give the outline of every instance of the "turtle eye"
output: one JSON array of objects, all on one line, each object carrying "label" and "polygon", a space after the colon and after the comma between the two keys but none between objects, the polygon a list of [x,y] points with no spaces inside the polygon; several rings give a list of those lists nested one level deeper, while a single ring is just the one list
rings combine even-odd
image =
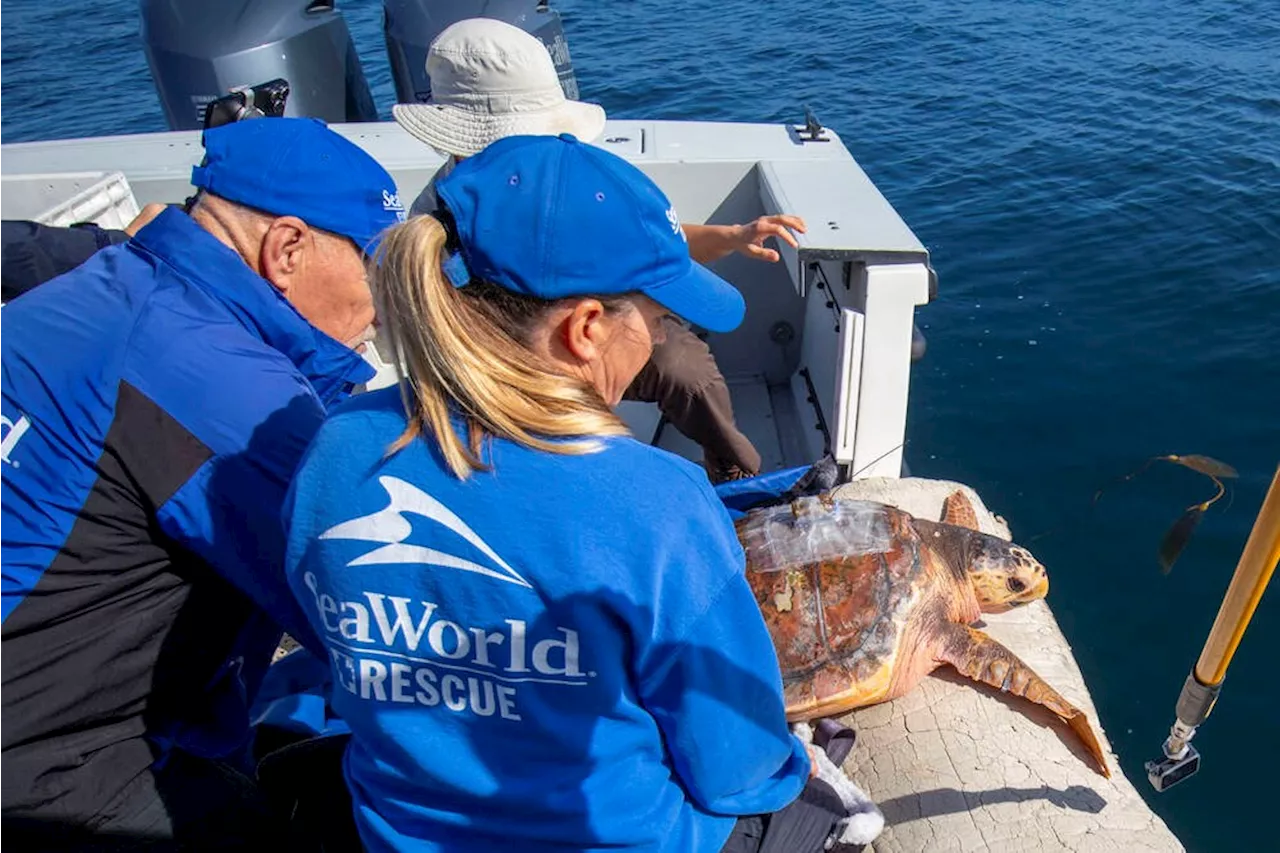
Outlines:
[{"label": "turtle eye", "polygon": [[1010,577],[1007,582],[1007,586],[1010,591],[1014,593],[1020,593],[1026,589],[1026,584],[1021,580],[1015,577]]}]

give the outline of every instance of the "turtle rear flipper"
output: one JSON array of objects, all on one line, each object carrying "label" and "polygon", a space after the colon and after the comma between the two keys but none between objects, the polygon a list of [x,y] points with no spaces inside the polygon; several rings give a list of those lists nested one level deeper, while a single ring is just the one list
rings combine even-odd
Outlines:
[{"label": "turtle rear flipper", "polygon": [[950,664],[967,677],[1044,706],[1066,723],[1080,740],[1103,776],[1109,778],[1111,774],[1103,751],[1085,713],[1072,705],[1042,679],[1013,653],[991,637],[966,625],[951,623],[943,628],[946,633],[938,659]]}]

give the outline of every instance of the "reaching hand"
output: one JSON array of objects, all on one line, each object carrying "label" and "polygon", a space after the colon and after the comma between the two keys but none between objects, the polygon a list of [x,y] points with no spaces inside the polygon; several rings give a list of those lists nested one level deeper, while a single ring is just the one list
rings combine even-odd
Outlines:
[{"label": "reaching hand", "polygon": [[790,215],[770,215],[761,217],[751,222],[733,227],[733,251],[748,257],[767,262],[777,262],[780,258],[778,251],[764,246],[765,241],[771,237],[784,241],[792,247],[798,247],[798,242],[791,231],[806,232],[806,225],[801,217]]},{"label": "reaching hand", "polygon": [[711,263],[735,252],[754,259],[776,263],[781,257],[776,250],[764,247],[764,242],[770,238],[784,241],[795,248],[799,244],[791,231],[806,232],[806,225],[801,217],[790,215],[767,215],[742,225],[701,225],[687,224],[682,226],[687,239],[691,258],[700,263]]}]

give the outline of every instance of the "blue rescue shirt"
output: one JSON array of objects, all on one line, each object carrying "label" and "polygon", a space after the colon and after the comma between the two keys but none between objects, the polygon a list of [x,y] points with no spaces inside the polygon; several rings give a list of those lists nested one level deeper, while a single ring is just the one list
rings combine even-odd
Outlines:
[{"label": "blue rescue shirt", "polygon": [[308,618],[328,648],[334,683],[332,704],[354,733],[344,763],[363,843],[372,851],[533,851],[548,850],[719,851],[739,815],[773,812],[795,799],[809,778],[808,756],[787,728],[776,656],[744,573],[744,558],[725,510],[702,472],[687,461],[630,439],[605,439],[599,453],[572,457],[538,452],[498,439],[485,446],[493,469],[460,482],[446,469],[433,442],[421,439],[389,458],[386,450],[407,424],[397,387],[353,398],[324,423],[298,471],[286,510],[288,579]]},{"label": "blue rescue shirt", "polygon": [[4,817],[71,826],[100,825],[127,792],[176,746],[192,754],[222,758],[243,748],[249,733],[247,711],[283,629],[322,652],[284,579],[280,510],[293,472],[327,409],[374,372],[356,353],[313,327],[239,256],[180,211],[169,208],[124,245],[101,250],[83,264],[3,307],[0,509],[3,519],[3,762]]}]

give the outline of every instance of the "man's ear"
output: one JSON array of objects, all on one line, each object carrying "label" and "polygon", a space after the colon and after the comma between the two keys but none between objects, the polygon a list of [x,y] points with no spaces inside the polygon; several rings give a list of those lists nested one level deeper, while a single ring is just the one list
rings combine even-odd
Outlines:
[{"label": "man's ear", "polygon": [[569,313],[564,316],[560,324],[561,339],[566,349],[573,358],[583,363],[592,363],[600,358],[607,340],[608,332],[603,321],[606,313],[603,305],[598,300],[589,298],[578,301]]},{"label": "man's ear", "polygon": [[259,274],[273,284],[283,295],[288,296],[305,266],[307,249],[314,240],[308,225],[297,217],[286,216],[274,219],[263,236],[259,257]]}]

